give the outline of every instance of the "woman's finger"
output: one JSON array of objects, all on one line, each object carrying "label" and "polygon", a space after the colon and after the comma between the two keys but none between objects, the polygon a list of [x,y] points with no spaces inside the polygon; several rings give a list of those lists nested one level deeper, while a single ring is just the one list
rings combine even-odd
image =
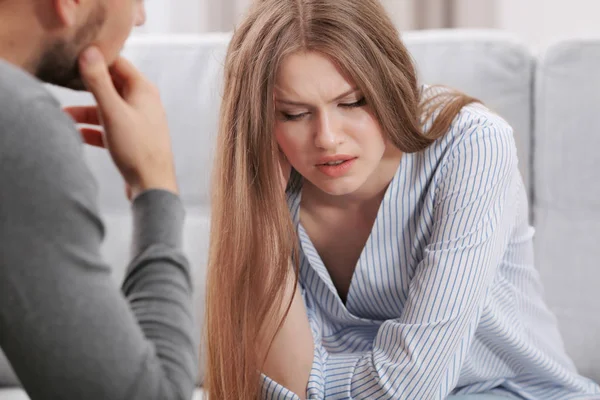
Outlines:
[{"label": "woman's finger", "polygon": [[100,125],[100,118],[98,112],[97,106],[76,106],[72,107],[67,107],[62,110],[70,115],[73,120],[77,123],[84,124],[96,125]]},{"label": "woman's finger", "polygon": [[97,147],[105,148],[104,139],[104,135],[102,131],[91,128],[80,128],[80,132],[84,142],[89,145]]}]

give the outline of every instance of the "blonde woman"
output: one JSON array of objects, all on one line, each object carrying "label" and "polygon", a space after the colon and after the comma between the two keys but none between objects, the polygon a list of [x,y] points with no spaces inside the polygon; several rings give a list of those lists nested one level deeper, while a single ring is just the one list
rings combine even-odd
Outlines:
[{"label": "blonde woman", "polygon": [[228,53],[214,189],[207,318],[208,360],[206,385],[210,399],[323,399],[443,399],[450,395],[468,398],[580,399],[600,396],[598,385],[578,375],[563,348],[555,320],[542,300],[541,287],[534,265],[526,193],[518,169],[512,130],[505,121],[468,96],[445,89],[420,86],[409,54],[381,5],[377,0],[266,0],[256,1],[249,15],[234,34]]}]

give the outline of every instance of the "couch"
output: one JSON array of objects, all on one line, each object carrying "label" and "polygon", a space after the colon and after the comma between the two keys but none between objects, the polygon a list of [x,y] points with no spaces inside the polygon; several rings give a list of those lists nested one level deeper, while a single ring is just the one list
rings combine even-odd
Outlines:
[{"label": "couch", "polygon": [[[480,99],[510,122],[514,128],[522,173],[530,193],[532,223],[535,227],[536,264],[545,286],[547,302],[557,317],[567,350],[582,374],[600,382],[600,230],[600,63],[600,39],[576,39],[555,43],[537,54],[510,35],[502,32],[482,30],[443,30],[404,33],[403,37],[413,55],[423,82],[447,84],[463,90]],[[169,118],[182,197],[187,207],[185,246],[194,268],[195,302],[198,319],[202,322],[209,221],[209,189],[222,81],[222,68],[230,33],[193,36],[133,36],[123,52],[159,87]],[[115,285],[122,277],[127,260],[131,227],[129,208],[124,196],[122,183],[106,152],[93,148],[85,148],[85,154],[100,184],[100,203],[108,232],[103,250],[106,259],[114,268]],[[0,400],[19,400],[28,398],[21,390],[11,387],[17,384],[4,357],[0,353]],[[64,105],[89,104],[93,101],[88,94],[50,88]],[[201,385],[203,371],[197,380]]]}]

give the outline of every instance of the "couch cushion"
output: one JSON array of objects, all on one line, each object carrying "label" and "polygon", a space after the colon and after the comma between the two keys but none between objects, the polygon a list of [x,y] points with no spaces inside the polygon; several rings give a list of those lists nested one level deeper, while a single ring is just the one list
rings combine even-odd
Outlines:
[{"label": "couch cushion", "polygon": [[532,129],[532,85],[534,61],[530,51],[520,42],[508,33],[488,30],[430,30],[407,32],[402,36],[416,63],[422,81],[431,84],[442,84],[451,86],[479,99],[509,122],[514,130],[519,160],[520,170],[529,189]]},{"label": "couch cushion", "polygon": [[537,229],[536,246],[536,262],[545,285],[549,305],[557,315],[567,350],[583,374],[600,382],[600,298],[597,293],[600,280],[600,181],[598,177],[600,169],[600,120],[598,116],[600,108],[600,38],[596,40],[573,40],[554,44],[545,51],[537,67],[535,99],[536,109],[534,168],[535,207],[534,214]]}]

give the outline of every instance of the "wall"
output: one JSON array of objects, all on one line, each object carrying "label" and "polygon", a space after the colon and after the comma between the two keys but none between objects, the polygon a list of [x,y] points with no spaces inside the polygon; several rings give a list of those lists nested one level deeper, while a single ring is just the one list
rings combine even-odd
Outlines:
[{"label": "wall", "polygon": [[496,28],[512,32],[531,47],[538,51],[557,39],[572,37],[600,36],[600,0],[381,0],[388,10],[401,30],[412,29],[419,26],[435,26],[443,23],[445,19],[439,15],[445,9],[451,9],[450,20],[454,26],[466,28]]},{"label": "wall", "polygon": [[[381,0],[401,31],[422,27],[430,27],[443,25],[449,21],[458,27],[497,28],[512,32],[536,50],[560,37],[600,35],[600,0]],[[146,2],[148,20],[145,27],[136,29],[137,33],[149,32],[158,33],[191,33],[232,30],[251,0],[154,0]],[[451,13],[450,17],[442,15],[445,9]]]},{"label": "wall", "polygon": [[416,22],[414,17],[416,12],[414,0],[381,0],[384,6],[400,30],[405,30],[414,29],[416,26]]},{"label": "wall", "polygon": [[136,29],[134,33],[197,33],[221,31],[231,31],[252,0],[152,0],[145,3],[147,14],[147,21],[145,26]]},{"label": "wall", "polygon": [[513,32],[535,49],[539,50],[553,41],[560,38],[588,36],[600,36],[600,1],[596,0],[496,0],[496,17],[495,26],[499,28]]}]

